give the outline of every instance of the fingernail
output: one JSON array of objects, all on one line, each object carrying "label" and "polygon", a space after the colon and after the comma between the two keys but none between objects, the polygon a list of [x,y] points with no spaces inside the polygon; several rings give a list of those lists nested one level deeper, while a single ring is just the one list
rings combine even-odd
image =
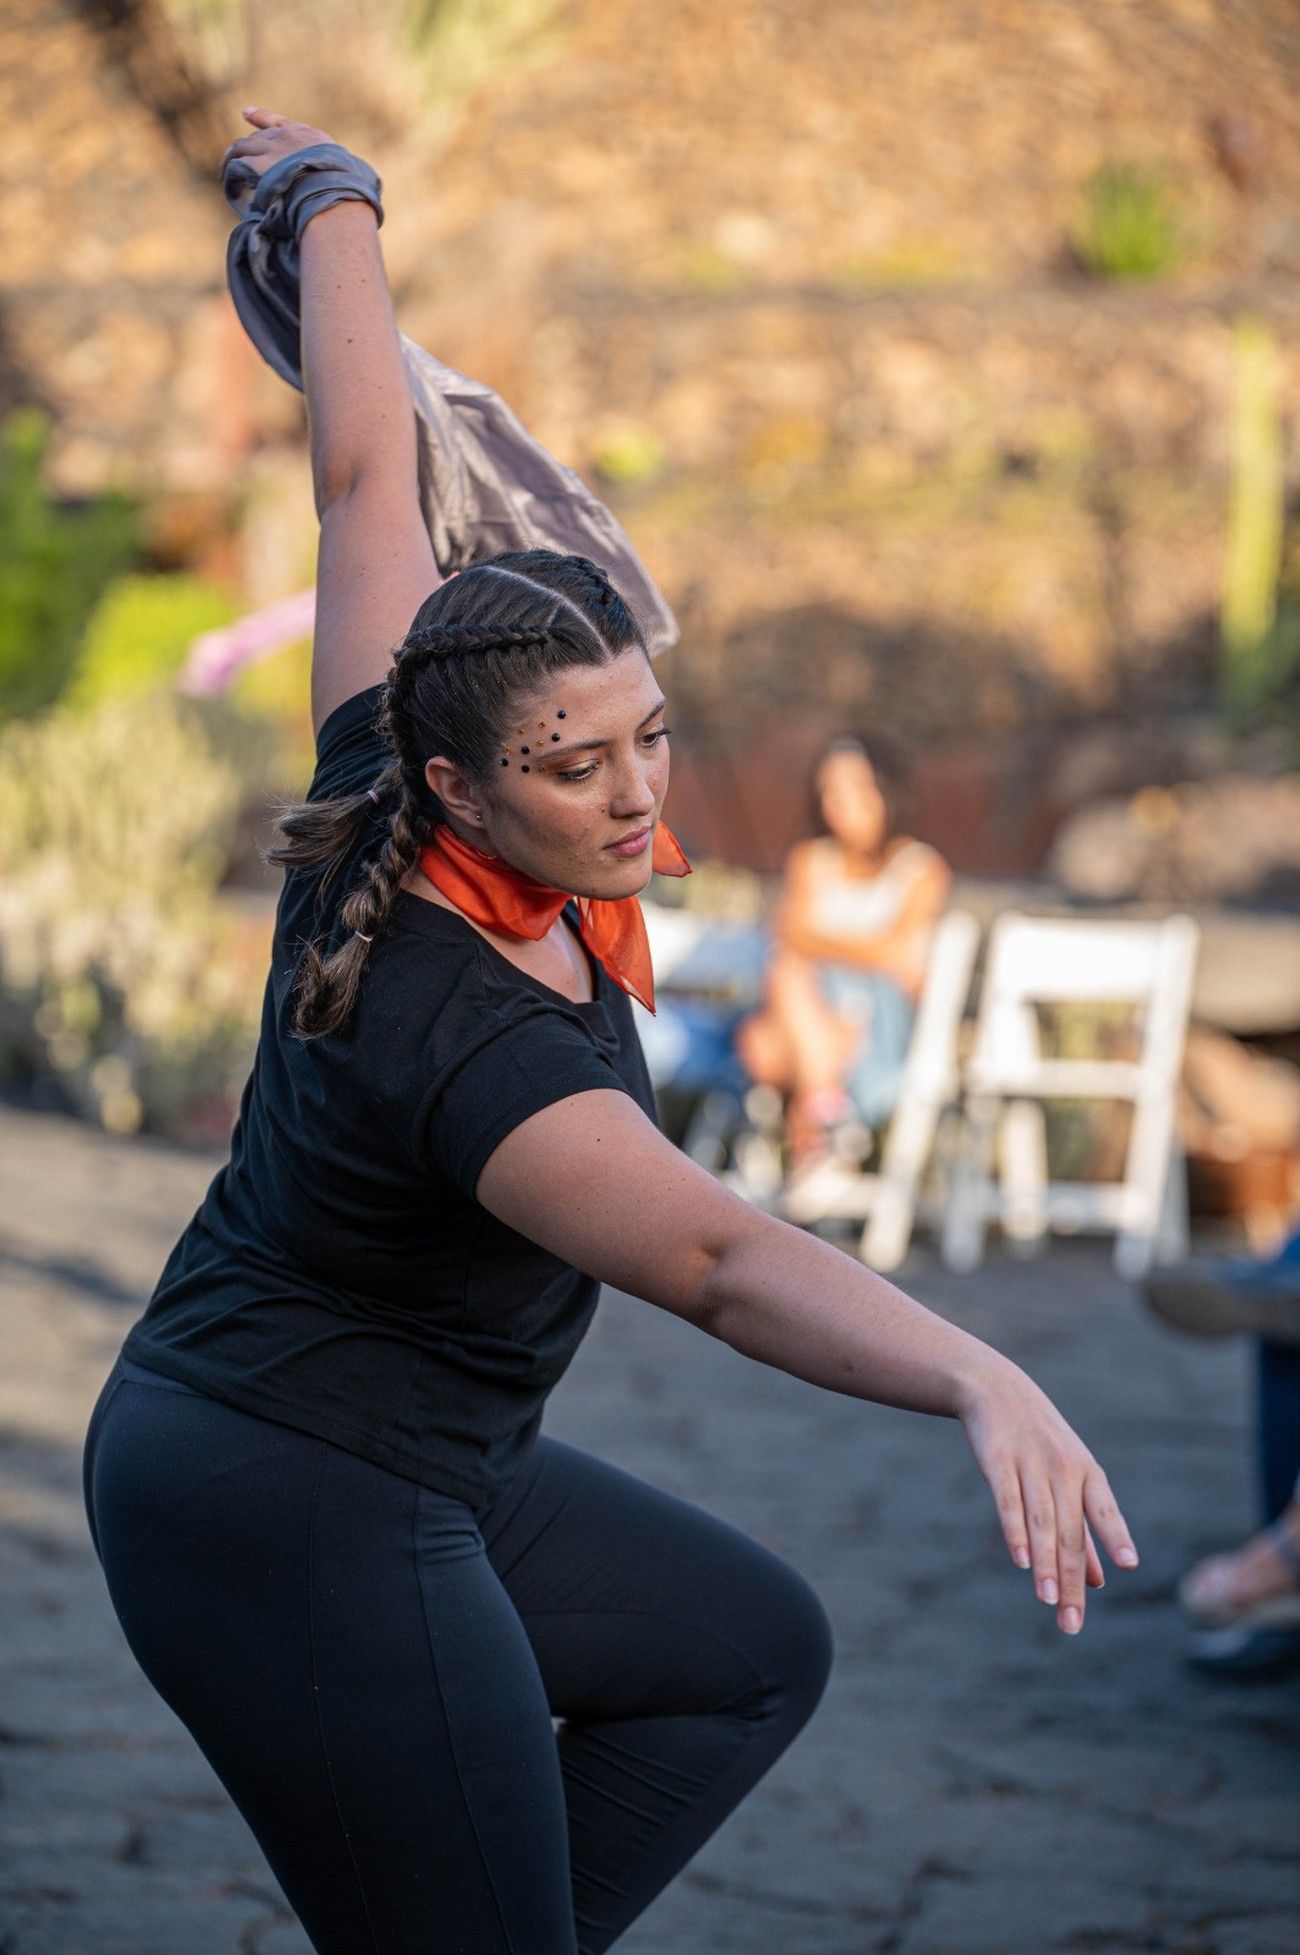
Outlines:
[{"label": "fingernail", "polygon": [[1016,1565],[1022,1569],[1027,1569],[1030,1565],[1030,1557],[1027,1550],[1021,1549],[1015,1552],[1014,1558]]},{"label": "fingernail", "polygon": [[1077,1634],[1081,1626],[1080,1611],[1071,1605],[1063,1611],[1063,1628],[1068,1634]]},{"label": "fingernail", "polygon": [[1133,1566],[1137,1564],[1138,1558],[1136,1550],[1131,1547],[1123,1547],[1118,1549],[1115,1558],[1120,1565]]},{"label": "fingernail", "polygon": [[1055,1604],[1059,1598],[1059,1593],[1056,1581],[1050,1578],[1044,1581],[1042,1589],[1042,1599],[1048,1603]]}]

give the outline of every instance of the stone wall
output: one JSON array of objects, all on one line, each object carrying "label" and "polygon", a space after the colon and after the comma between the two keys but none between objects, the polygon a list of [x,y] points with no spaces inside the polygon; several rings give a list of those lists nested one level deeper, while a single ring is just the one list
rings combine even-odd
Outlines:
[{"label": "stone wall", "polygon": [[[905,8],[864,0],[599,0],[536,6],[533,33],[456,93],[403,43],[397,4],[287,1],[241,21],[205,131],[249,97],[313,118],[376,157],[386,182],[385,248],[403,325],[448,360],[493,382],[564,459],[600,483],[634,533],[684,621],[683,647],[664,666],[678,702],[682,789],[707,843],[759,864],[777,858],[802,799],[801,768],[823,730],[850,721],[886,726],[922,749],[935,833],[975,866],[1029,867],[1070,799],[1061,781],[1094,779],[1078,732],[1193,718],[1208,701],[1221,564],[1235,321],[1247,312],[1271,321],[1279,344],[1289,480],[1300,475],[1300,42],[1290,1],[919,0]],[[204,527],[242,497],[280,537],[287,586],[311,549],[300,402],[249,355],[221,293],[227,213],[193,136],[182,142],[156,82],[95,5],[0,0],[0,97],[7,250],[0,271],[0,398],[43,398],[58,415],[57,480],[74,491],[129,474],[199,511],[174,521],[183,548],[204,549]],[[1080,187],[1101,162],[1160,167],[1173,185],[1185,251],[1158,285],[1106,287],[1086,278],[1070,255]],[[264,549],[245,566],[256,596],[276,594]]]}]

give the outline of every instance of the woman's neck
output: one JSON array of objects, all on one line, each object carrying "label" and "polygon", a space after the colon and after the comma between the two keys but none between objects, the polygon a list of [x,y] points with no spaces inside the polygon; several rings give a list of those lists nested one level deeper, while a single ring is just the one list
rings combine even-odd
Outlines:
[{"label": "woman's neck", "polygon": [[515,966],[578,1002],[592,1002],[595,996],[595,971],[593,959],[561,912],[541,939],[522,938],[493,930],[465,914],[456,903],[427,879],[417,865],[404,880],[402,887],[416,897],[457,914]]},{"label": "woman's neck", "polygon": [[838,838],[834,838],[844,866],[849,873],[861,876],[868,876],[878,873],[893,850],[893,839],[883,838],[874,848],[867,850],[847,844]]}]

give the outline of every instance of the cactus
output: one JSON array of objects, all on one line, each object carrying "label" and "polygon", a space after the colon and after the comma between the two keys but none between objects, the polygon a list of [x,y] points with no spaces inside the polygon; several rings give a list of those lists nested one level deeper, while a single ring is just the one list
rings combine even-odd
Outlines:
[{"label": "cactus", "polygon": [[1231,482],[1221,621],[1221,693],[1227,709],[1235,715],[1249,715],[1270,697],[1278,680],[1277,596],[1283,544],[1284,494],[1277,349],[1271,330],[1261,321],[1242,317],[1235,333],[1235,386],[1231,430]]},{"label": "cactus", "polygon": [[1099,167],[1086,184],[1071,240],[1076,259],[1096,277],[1131,280],[1154,279],[1175,268],[1184,254],[1185,241],[1168,181],[1160,172],[1113,160]]}]

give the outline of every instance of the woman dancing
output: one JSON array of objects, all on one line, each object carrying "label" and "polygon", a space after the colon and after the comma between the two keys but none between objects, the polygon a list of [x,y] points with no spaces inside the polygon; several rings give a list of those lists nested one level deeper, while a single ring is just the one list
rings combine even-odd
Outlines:
[{"label": "woman dancing", "polygon": [[[637,897],[655,866],[686,869],[661,819],[669,772],[664,702],[629,609],[593,562],[544,550],[500,554],[440,583],[417,498],[413,422],[372,209],[346,201],[314,215],[302,234],[302,337],[320,537],[313,693],[319,760],[306,803],[283,820],[281,895],[259,1044],[226,1163],[175,1248],[95,1405],[84,1453],[88,1514],[113,1605],[141,1669],[191,1732],[245,1818],[314,1947],[324,1955],[592,1955],[612,1945],[790,1743],[821,1697],[832,1655],[826,1615],[802,1576],[730,1526],[539,1430],[543,1404],[589,1325],[601,1281],[633,1293],[753,1358],[842,1394],[962,1421],[1011,1554],[1070,1633],[1103,1575],[1092,1533],[1125,1566],[1138,1557],[1101,1466],[1045,1395],[1016,1365],[827,1244],[754,1210],[684,1158],[659,1132],[626,991],[651,992]],[[266,111],[231,150],[256,172],[323,136]]]}]

